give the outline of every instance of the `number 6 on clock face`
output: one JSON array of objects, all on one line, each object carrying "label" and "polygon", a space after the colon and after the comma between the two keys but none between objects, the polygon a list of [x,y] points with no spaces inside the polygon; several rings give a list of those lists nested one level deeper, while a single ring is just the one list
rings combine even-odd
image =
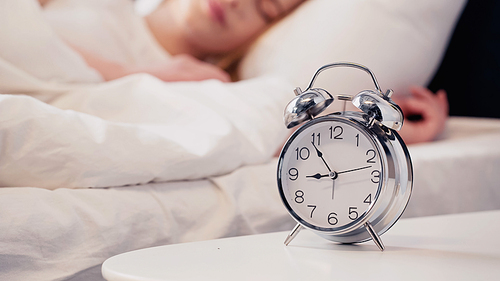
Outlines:
[{"label": "number 6 on clock face", "polygon": [[377,199],[384,182],[384,159],[381,155],[375,140],[366,132],[363,125],[346,119],[333,116],[328,116],[313,120],[296,131],[288,141],[281,154],[278,172],[278,183],[280,192],[286,206],[294,218],[302,224],[312,229],[323,231],[337,231],[354,225],[366,215]]}]

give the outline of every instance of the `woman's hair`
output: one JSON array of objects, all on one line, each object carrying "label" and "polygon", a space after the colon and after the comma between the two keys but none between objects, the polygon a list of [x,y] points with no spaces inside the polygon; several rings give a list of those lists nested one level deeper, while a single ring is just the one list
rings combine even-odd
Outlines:
[{"label": "woman's hair", "polygon": [[283,13],[276,18],[269,20],[266,29],[264,30],[254,37],[250,39],[243,45],[233,50],[221,55],[210,58],[209,61],[213,62],[218,66],[230,74],[232,81],[238,81],[239,79],[237,72],[238,65],[251,46],[257,39],[274,25],[282,19],[286,17],[307,0],[299,1],[293,6],[288,10]]}]

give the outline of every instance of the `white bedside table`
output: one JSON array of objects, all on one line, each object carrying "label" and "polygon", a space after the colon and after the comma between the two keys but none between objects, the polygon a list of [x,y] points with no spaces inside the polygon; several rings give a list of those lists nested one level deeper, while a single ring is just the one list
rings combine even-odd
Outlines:
[{"label": "white bedside table", "polygon": [[381,253],[372,241],[356,245],[340,245],[326,240],[305,229],[287,246],[283,246],[283,242],[288,232],[282,232],[155,247],[125,253],[110,258],[103,263],[102,270],[104,278],[110,281],[130,280],[215,280],[219,281],[232,280],[284,280],[288,281],[299,280],[385,280],[500,280],[500,211],[491,211],[453,215],[407,219],[402,220],[381,237],[387,249]]}]

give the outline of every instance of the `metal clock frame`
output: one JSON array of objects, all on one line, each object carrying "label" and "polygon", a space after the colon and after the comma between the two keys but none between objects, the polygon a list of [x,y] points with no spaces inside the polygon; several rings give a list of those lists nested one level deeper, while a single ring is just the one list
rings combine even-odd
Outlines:
[{"label": "metal clock frame", "polygon": [[[303,227],[308,228],[326,239],[342,243],[353,243],[364,242],[372,239],[381,251],[385,250],[380,236],[393,226],[403,213],[409,201],[413,185],[413,171],[411,159],[407,147],[397,132],[386,124],[394,124],[400,128],[397,122],[383,122],[383,120],[377,120],[372,112],[343,112],[335,113],[316,118],[309,116],[311,120],[307,122],[291,135],[282,150],[279,158],[277,174],[278,187],[281,199],[288,211],[298,223],[284,242],[287,246]],[[292,142],[306,129],[314,124],[330,121],[344,122],[363,132],[377,149],[382,163],[381,182],[374,200],[365,212],[358,218],[351,223],[337,228],[327,229],[310,224],[301,218],[293,209],[288,202],[283,190],[282,179],[282,171],[285,155]],[[372,72],[362,65],[349,63],[337,63],[324,66],[317,71],[307,89],[303,93],[298,87],[295,91],[297,96],[310,90],[319,73],[329,68],[339,66],[346,66],[361,69],[370,74],[374,82],[380,97],[397,107],[390,99],[391,89],[384,97]],[[330,104],[331,100],[325,107]]]}]

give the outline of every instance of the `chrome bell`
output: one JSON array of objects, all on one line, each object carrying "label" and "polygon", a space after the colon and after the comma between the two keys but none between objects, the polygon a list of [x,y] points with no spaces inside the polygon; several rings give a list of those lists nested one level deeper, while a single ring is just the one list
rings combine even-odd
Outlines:
[{"label": "chrome bell", "polygon": [[288,129],[292,128],[307,120],[311,119],[323,111],[332,103],[334,99],[332,95],[323,89],[317,88],[313,89],[309,89],[302,93],[299,87],[294,90],[297,96],[291,101],[288,104],[285,109],[284,116],[284,120],[285,124]]},{"label": "chrome bell", "polygon": [[393,92],[392,90],[388,90],[385,94],[378,92],[370,90],[366,90],[359,93],[354,97],[352,101],[353,105],[369,115],[386,127],[394,130],[399,131],[403,124],[403,116],[402,111],[398,105],[393,102],[390,98]]}]

